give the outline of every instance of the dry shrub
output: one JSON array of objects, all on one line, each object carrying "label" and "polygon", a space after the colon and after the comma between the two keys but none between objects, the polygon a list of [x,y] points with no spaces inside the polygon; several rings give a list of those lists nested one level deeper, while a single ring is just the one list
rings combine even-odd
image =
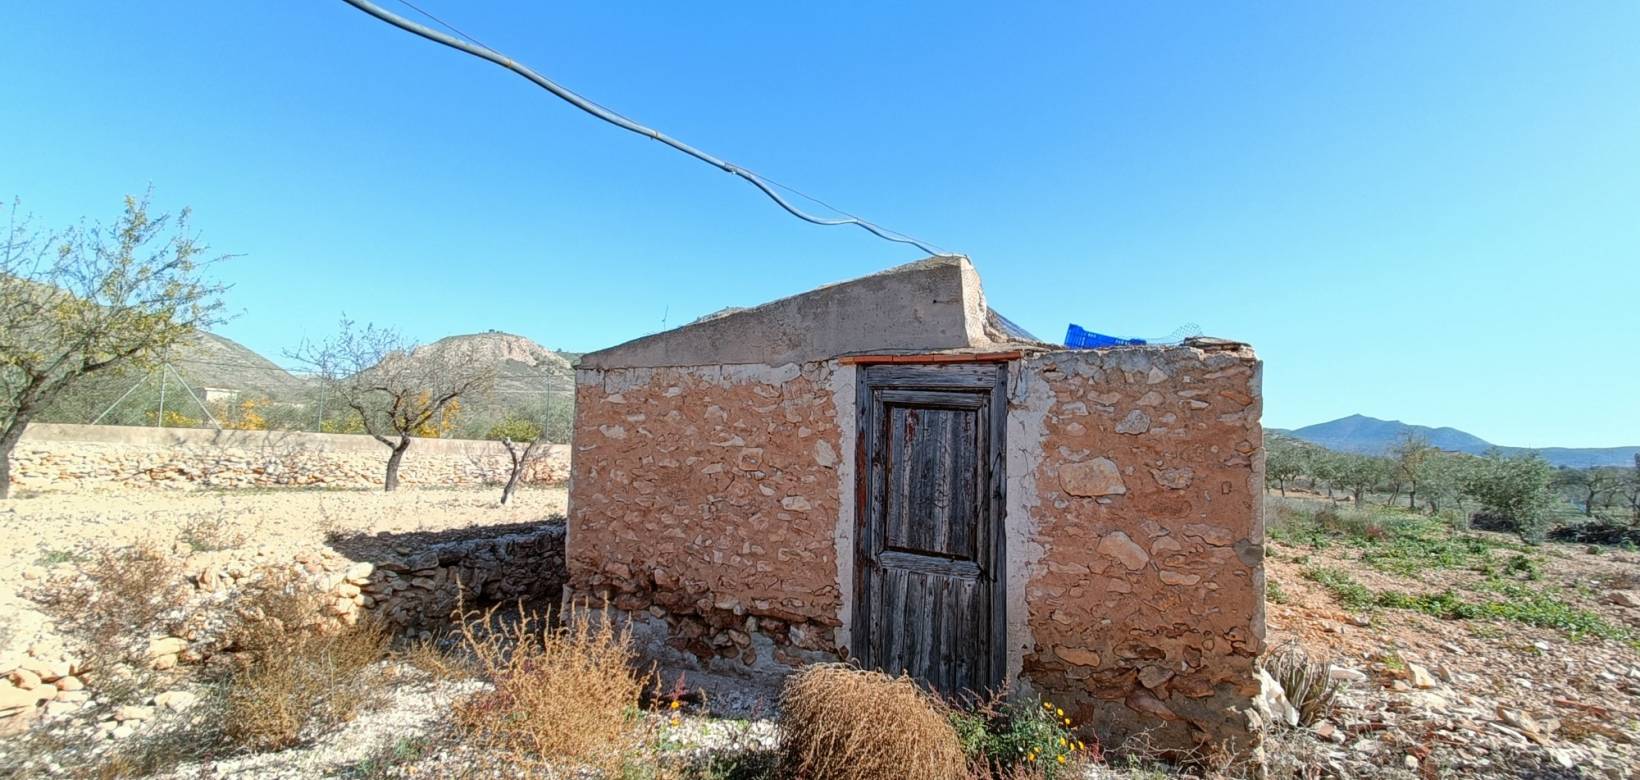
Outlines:
[{"label": "dry shrub", "polygon": [[644,734],[639,698],[650,677],[635,672],[637,657],[626,631],[580,607],[565,611],[559,626],[552,627],[544,615],[521,610],[501,620],[497,609],[464,615],[459,629],[476,668],[494,687],[457,703],[456,717],[483,749],[504,756],[521,766],[543,768],[550,764],[562,768],[577,767],[611,774],[621,769],[626,754],[640,748]]},{"label": "dry shrub", "polygon": [[1278,649],[1265,658],[1264,667],[1282,688],[1288,700],[1298,712],[1299,725],[1308,726],[1319,720],[1330,711],[1341,684],[1331,679],[1329,663],[1312,659],[1300,645],[1291,643]]},{"label": "dry shrub", "polygon": [[310,727],[327,727],[349,721],[381,692],[383,681],[374,665],[385,656],[390,634],[374,620],[339,629],[318,623],[318,596],[292,576],[269,576],[243,596],[232,633],[233,641],[247,661],[227,679],[224,730],[231,742],[254,749],[279,749],[298,744]]},{"label": "dry shrub", "polygon": [[243,546],[251,536],[251,530],[238,520],[229,517],[223,512],[208,512],[189,515],[178,525],[178,540],[195,552],[207,552],[233,549]]},{"label": "dry shrub", "polygon": [[881,780],[908,778],[940,780],[965,776],[965,759],[956,732],[947,720],[946,707],[919,688],[913,680],[836,664],[809,666],[789,678],[780,696],[780,745],[784,770],[793,777],[833,780]]},{"label": "dry shrub", "polygon": [[184,620],[179,608],[187,601],[180,572],[172,556],[157,545],[145,542],[117,548],[98,547],[78,567],[78,576],[46,585],[36,596],[65,628],[83,640],[89,668],[111,671],[119,664],[142,664],[148,635],[167,632]]}]

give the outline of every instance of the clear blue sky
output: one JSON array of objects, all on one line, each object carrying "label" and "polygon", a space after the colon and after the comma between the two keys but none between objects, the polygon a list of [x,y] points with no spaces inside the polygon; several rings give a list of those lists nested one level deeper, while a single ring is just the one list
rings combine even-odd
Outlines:
[{"label": "clear blue sky", "polygon": [[[843,207],[974,258],[994,306],[1046,339],[1060,339],[1068,322],[1123,335],[1165,335],[1184,323],[1254,344],[1266,362],[1266,424],[1289,428],[1354,413],[1462,428],[1502,445],[1640,445],[1640,3],[1520,3],[641,3],[422,0],[424,7],[599,102]],[[785,216],[733,177],[594,120],[500,69],[385,26],[340,2],[74,2],[9,3],[0,13],[0,192],[51,225],[116,214],[119,196],[154,185],[161,208],[189,205],[212,247],[244,256],[222,267],[238,317],[218,330],[271,357],[332,327],[341,312],[425,338],[496,328],[576,351],[604,347],[730,305],[749,305],[920,257],[850,228],[814,228]]]}]

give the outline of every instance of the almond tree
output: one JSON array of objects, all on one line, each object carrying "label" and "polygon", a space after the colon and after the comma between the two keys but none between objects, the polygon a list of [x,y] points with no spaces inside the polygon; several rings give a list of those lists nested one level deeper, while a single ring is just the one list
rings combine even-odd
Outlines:
[{"label": "almond tree", "polygon": [[202,269],[226,256],[205,259],[206,247],[190,232],[188,209],[176,215],[149,213],[151,191],[140,198],[127,196],[121,216],[112,224],[82,223],[54,235],[34,233],[14,202],[0,251],[0,500],[10,496],[10,455],[30,421],[62,393],[90,377],[151,368],[167,350],[195,332],[220,320],[222,286],[203,279]]},{"label": "almond tree", "polygon": [[488,431],[487,438],[499,441],[507,451],[510,461],[510,470],[500,501],[504,505],[509,502],[523,474],[529,465],[547,452],[547,444],[542,427],[533,421],[520,418],[512,418],[497,424]]},{"label": "almond tree", "polygon": [[304,342],[290,357],[308,366],[329,397],[338,399],[356,415],[365,432],[390,449],[383,482],[385,491],[397,490],[401,461],[415,437],[437,435],[446,426],[461,398],[487,392],[494,380],[494,367],[479,358],[471,346],[459,342],[419,346],[406,341],[396,331],[367,324],[361,329],[344,317],[336,337],[321,343]]}]

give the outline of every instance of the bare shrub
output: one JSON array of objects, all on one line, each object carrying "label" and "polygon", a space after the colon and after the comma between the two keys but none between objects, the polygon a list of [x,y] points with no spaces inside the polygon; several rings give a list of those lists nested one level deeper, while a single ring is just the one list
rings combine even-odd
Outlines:
[{"label": "bare shrub", "polygon": [[389,634],[378,622],[370,621],[337,630],[318,623],[318,595],[290,575],[270,575],[248,591],[239,606],[231,633],[232,641],[247,660],[228,677],[225,694],[224,733],[234,744],[260,750],[285,748],[299,743],[310,727],[325,727],[353,720],[360,708],[380,694],[383,682],[374,665],[386,655]]},{"label": "bare shrub", "polygon": [[1265,658],[1263,666],[1282,688],[1288,700],[1298,712],[1300,726],[1312,725],[1330,711],[1340,687],[1339,683],[1331,679],[1329,663],[1312,659],[1300,645],[1293,642],[1278,649]]},{"label": "bare shrub", "polygon": [[178,540],[195,552],[209,552],[234,549],[243,546],[251,535],[251,530],[222,513],[209,512],[190,515],[178,527]]},{"label": "bare shrub", "polygon": [[585,607],[566,611],[557,627],[551,626],[544,615],[521,610],[516,617],[499,618],[497,609],[464,615],[459,629],[476,667],[494,687],[458,702],[455,715],[484,751],[504,755],[518,766],[542,768],[549,764],[612,773],[622,768],[626,755],[641,746],[645,733],[639,699],[650,677],[634,670],[637,658],[627,633],[606,619],[596,619]]},{"label": "bare shrub", "polygon": [[909,677],[895,677],[838,664],[810,666],[788,678],[780,698],[781,751],[784,770],[792,776],[836,780],[882,780],[912,777],[939,780],[964,777],[967,771],[961,745],[942,704],[925,693]]},{"label": "bare shrub", "polygon": [[179,626],[185,620],[179,608],[186,602],[181,575],[171,555],[152,543],[140,543],[125,547],[95,549],[79,564],[77,578],[55,580],[34,595],[68,631],[80,638],[86,650],[86,667],[99,672],[112,673],[127,665],[143,666],[147,637]]}]

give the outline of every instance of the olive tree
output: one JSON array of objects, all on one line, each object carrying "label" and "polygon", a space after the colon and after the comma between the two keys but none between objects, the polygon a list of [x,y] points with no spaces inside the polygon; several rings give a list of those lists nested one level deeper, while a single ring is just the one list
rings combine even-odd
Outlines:
[{"label": "olive tree", "polygon": [[1336,480],[1339,487],[1351,493],[1355,506],[1361,506],[1367,493],[1378,488],[1387,480],[1392,468],[1388,459],[1355,453],[1347,453],[1339,456],[1336,465]]},{"label": "olive tree", "polygon": [[1565,490],[1581,507],[1585,516],[1592,517],[1597,504],[1620,494],[1629,476],[1624,469],[1611,467],[1595,467],[1586,469],[1564,468],[1556,473],[1553,483],[1555,487]]},{"label": "olive tree", "polygon": [[1282,496],[1286,496],[1287,483],[1302,475],[1306,466],[1306,457],[1302,447],[1295,442],[1284,437],[1270,436],[1266,443],[1266,465],[1265,469],[1267,486],[1273,484],[1277,486]]},{"label": "olive tree", "polygon": [[1436,451],[1425,437],[1413,432],[1407,432],[1400,439],[1392,452],[1392,479],[1396,485],[1406,489],[1408,496],[1408,509],[1416,511],[1418,494],[1421,481],[1426,475],[1426,463]]},{"label": "olive tree", "polygon": [[0,252],[0,499],[10,496],[10,456],[31,420],[66,391],[93,377],[149,368],[182,339],[220,320],[223,286],[207,281],[202,271],[225,256],[206,258],[207,247],[191,232],[187,208],[175,215],[150,213],[150,194],[126,197],[121,215],[111,224],[84,222],[55,234],[34,232],[13,202]]},{"label": "olive tree", "polygon": [[465,342],[443,342],[427,345],[415,345],[393,330],[368,324],[361,328],[344,318],[335,337],[323,342],[306,342],[288,355],[307,367],[330,398],[337,399],[351,411],[362,430],[390,449],[383,482],[385,491],[397,490],[402,459],[416,437],[439,435],[440,427],[459,406],[461,398],[486,392],[494,382],[494,367]]},{"label": "olive tree", "polygon": [[1503,520],[1526,541],[1533,543],[1541,542],[1546,536],[1554,495],[1551,486],[1553,469],[1536,451],[1508,457],[1495,450],[1485,455],[1474,470],[1468,473],[1464,491],[1478,501],[1485,511]]}]

